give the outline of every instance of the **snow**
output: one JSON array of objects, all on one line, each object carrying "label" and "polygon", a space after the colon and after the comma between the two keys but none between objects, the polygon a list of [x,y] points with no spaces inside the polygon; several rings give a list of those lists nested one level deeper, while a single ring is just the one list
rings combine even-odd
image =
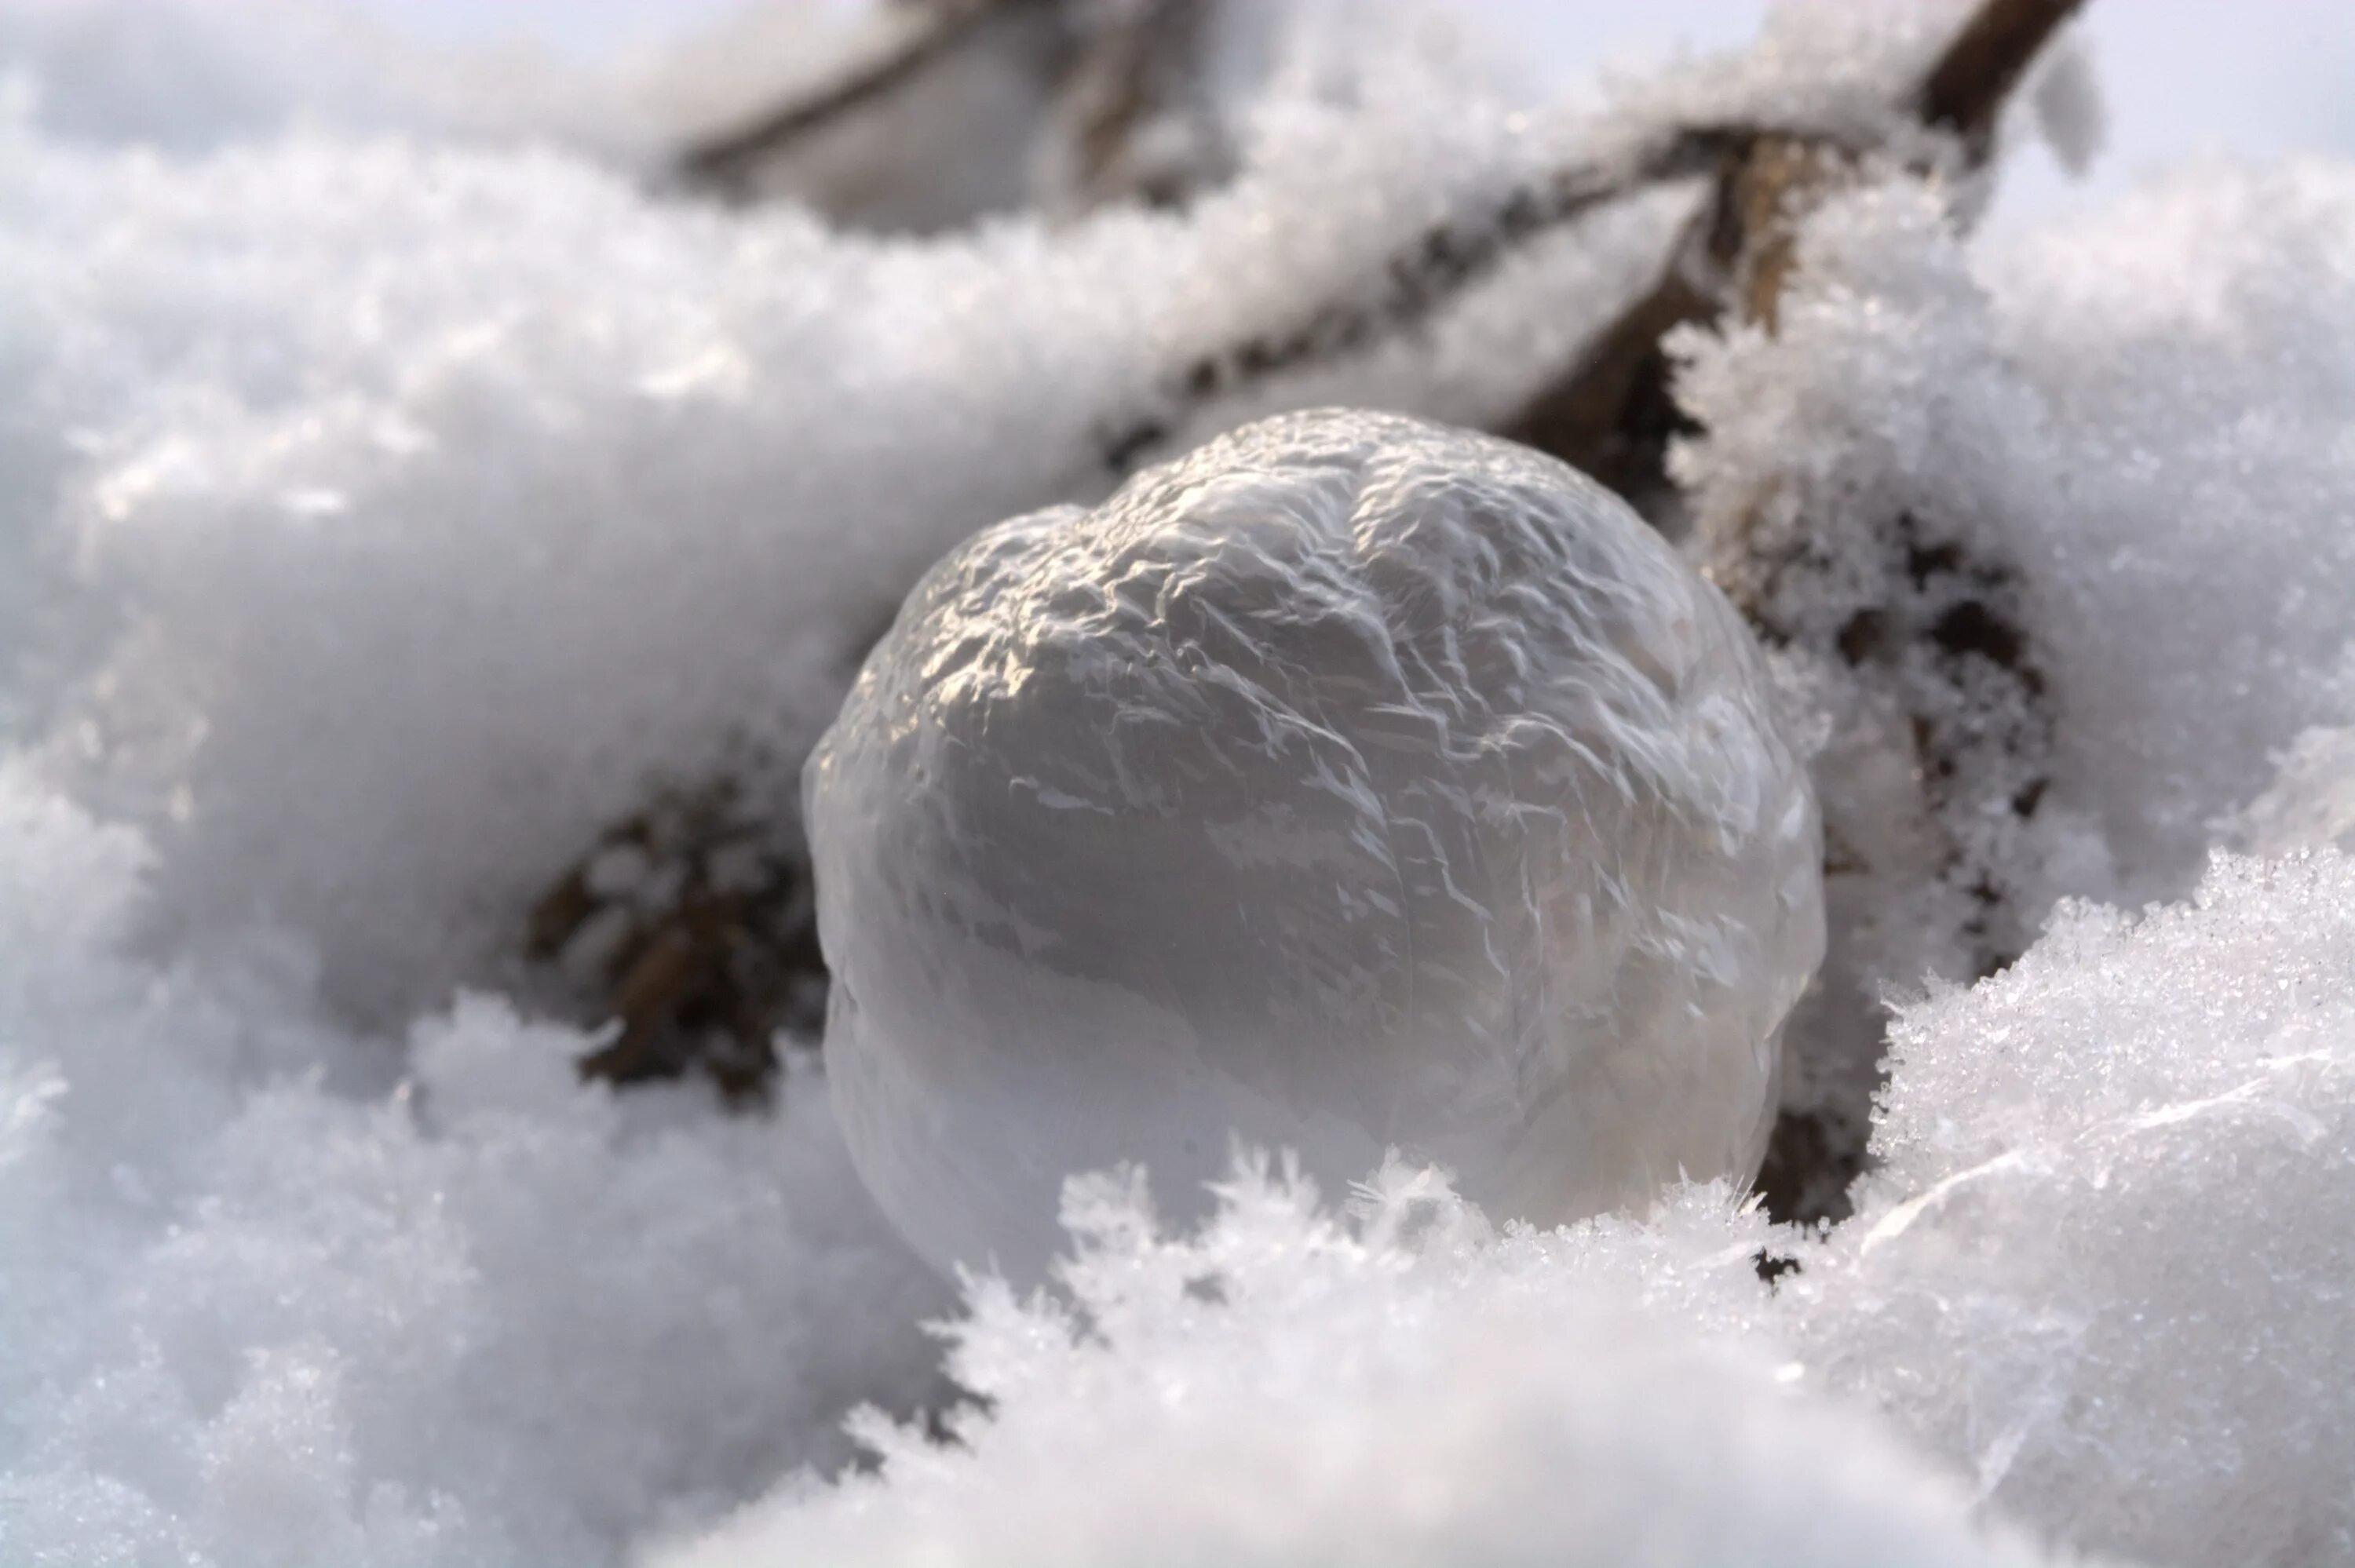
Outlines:
[{"label": "snow", "polygon": [[2346,1562],[2355,1551],[2355,1506],[2344,1480],[2355,1443],[2355,1395],[2340,1370],[2355,1346],[2355,862],[2326,853],[2269,863],[2220,859],[2188,902],[2137,916],[2072,905],[2019,965],[1968,992],[1948,991],[1905,1010],[1891,1031],[1891,1086],[1876,1145],[1883,1159],[1854,1220],[1831,1239],[1832,1266],[1795,1282],[1811,1361],[1961,1467],[2002,1513],[2151,1563]]},{"label": "snow", "polygon": [[1736,614],[1626,503],[1561,464],[1497,439],[1365,411],[1322,410],[1259,421],[1136,477],[1095,510],[1052,509],[984,530],[925,576],[810,759],[807,814],[832,993],[826,1063],[854,1159],[886,1210],[926,1255],[1035,1278],[1060,1245],[1055,1205],[1065,1177],[1141,1159],[1184,1201],[1221,1169],[1231,1139],[1290,1150],[1328,1187],[1371,1169],[1388,1146],[1445,1166],[1492,1215],[1552,1224],[1646,1202],[1672,1182],[1753,1176],[1774,1110],[1784,1022],[1822,954],[1821,845],[1806,776],[1778,736],[1758,652]]},{"label": "snow", "polygon": [[[1158,1232],[1135,1184],[1108,1180],[1074,1190],[1071,1307],[982,1292],[952,1351],[961,1380],[997,1402],[994,1416],[964,1420],[957,1450],[872,1421],[862,1428],[884,1457],[883,1477],[765,1503],[702,1543],[653,1560],[663,1568],[745,1568],[781,1563],[1511,1563],[2026,1565],[2051,1561],[2017,1533],[1972,1523],[1964,1486],[1931,1467],[1872,1418],[1834,1405],[1756,1347],[1679,1332],[1607,1278],[1635,1259],[1627,1229],[1493,1241],[1474,1212],[1440,1186],[1395,1168],[1353,1224],[1319,1212],[1311,1185],[1263,1167],[1237,1171],[1208,1228],[1184,1241]],[[1683,1220],[1696,1232],[1743,1232],[1720,1192],[1697,1192]],[[1720,1292],[1758,1295],[1748,1251],[1737,1245],[1712,1273]]]},{"label": "snow", "polygon": [[[2310,729],[2345,724],[2349,604],[2355,603],[2355,471],[2342,431],[2355,356],[2355,171],[2306,162],[2264,171],[2188,170],[2094,218],[2075,219],[1977,258],[1956,237],[1939,197],[1911,182],[1871,184],[1836,201],[1808,227],[1800,277],[1774,338],[1751,328],[1687,343],[1686,403],[1708,429],[1678,459],[1700,527],[1770,495],[1778,526],[1804,526],[1852,568],[1783,614],[1829,641],[1875,584],[1877,528],[1902,515],[1926,539],[2016,566],[2018,611],[2057,721],[2051,743],[1990,748],[1984,771],[1948,786],[1962,804],[1943,823],[1963,866],[2017,888],[2022,941],[2059,897],[2093,897],[2129,906],[2188,893],[2213,844],[2244,842],[2232,825],[2275,781],[2275,758]],[[1911,719],[1836,667],[1802,672],[1822,732],[1817,775],[1830,838],[1864,848],[1902,874],[1831,878],[1832,946],[1814,1016],[1798,1019],[1792,1102],[1859,1107],[1872,1086],[1880,994],[1936,974],[1967,980],[1967,887],[1940,884],[1911,784],[1871,763]],[[1913,665],[1899,672],[1919,705],[1985,735],[2031,729],[2015,693],[1985,693],[1967,712]],[[2025,822],[2001,805],[2041,777],[2044,805]],[[1921,579],[1917,617],[1927,625],[1948,587],[1936,574]]]},{"label": "snow", "polygon": [[[958,1450],[869,1420],[884,1474],[778,1496],[664,1564],[705,1568],[799,1563],[1521,1562],[2039,1562],[2039,1538],[2153,1563],[2346,1563],[2355,1546],[2344,1459],[2355,1446],[2355,1401],[2341,1371],[2355,1342],[2355,862],[2328,851],[2309,859],[2220,862],[2191,902],[2137,916],[2079,905],[2005,976],[1906,1007],[1892,1032],[1892,1090],[1858,1215],[1820,1240],[1770,1226],[1714,1187],[1690,1188],[1645,1218],[1499,1232],[1429,1173],[1391,1165],[1336,1216],[1297,1174],[1246,1164],[1229,1178],[1209,1225],[1183,1238],[1158,1229],[1137,1182],[1108,1178],[1073,1189],[1067,1300],[978,1288],[951,1357],[961,1383],[996,1402],[962,1420]],[[1770,1288],[1752,1265],[1761,1249],[1800,1263]]]},{"label": "snow", "polygon": [[[2355,168],[2320,162],[2179,170],[2112,207],[1992,247],[1958,240],[1935,199],[1870,183],[1817,218],[1781,334],[1689,341],[1685,400],[1706,428],[1679,462],[1697,514],[1779,493],[1839,543],[1895,508],[2009,559],[2057,715],[2049,810],[1972,830],[2052,924],[2010,971],[1967,989],[1927,979],[1953,958],[1945,912],[1833,890],[1836,982],[1899,997],[1875,1172],[1826,1234],[1778,1230],[1707,1186],[1566,1229],[1494,1228],[1418,1171],[1391,1169],[1353,1219],[1248,1166],[1202,1233],[1156,1234],[1122,1179],[1080,1188],[1063,1296],[953,1289],[900,1245],[852,1169],[821,1073],[801,1061],[765,1113],[729,1114],[689,1087],[613,1094],[571,1072],[596,1040],[507,959],[532,895],[656,785],[732,770],[789,820],[795,772],[895,602],[938,556],[999,518],[1108,493],[1100,440],[1197,355],[1368,285],[1363,261],[1596,138],[1592,117],[1518,118],[1450,79],[1387,78],[1359,109],[1309,97],[1270,109],[1243,180],[1186,216],[1112,214],[1064,231],[1012,219],[925,245],[845,237],[791,209],[732,215],[673,205],[573,154],[421,112],[311,113],[128,82],[116,56],[35,51],[13,10],[0,133],[0,1558],[80,1563],[1287,1560],[1393,1551],[1424,1560],[2034,1562],[2098,1552],[2147,1563],[2355,1563],[2348,1490],[2355,872],[2328,844],[2347,835]],[[1170,451],[1266,411],[1350,400],[1469,424],[1495,418],[1646,277],[1673,199],[1540,246],[1423,334],[1203,412]],[[1718,75],[1701,100],[1776,104],[1804,87],[1815,38],[1850,37],[1824,71],[1865,85],[1920,48],[1928,9],[1803,7],[1757,76]],[[1854,767],[1877,715],[1838,672],[1784,658],[1779,673],[1829,819],[1881,821],[1887,781]],[[184,61],[269,58],[280,45],[229,7],[182,7]],[[879,1473],[847,1473],[843,1413],[866,1401],[900,1419],[948,1406],[964,1449],[863,1418]],[[1861,1102],[1881,1025],[1861,1010],[1810,1069]],[[1618,145],[1700,89],[1626,88]],[[955,1405],[923,1322],[951,1314],[954,1374],[993,1406]],[[53,115],[138,108],[167,148]]]},{"label": "snow", "polygon": [[937,1278],[899,1247],[869,1207],[833,1131],[822,1079],[793,1077],[773,1123],[720,1118],[682,1094],[617,1099],[574,1078],[582,1037],[486,997],[464,998],[412,1025],[404,1064],[321,1018],[301,955],[265,944],[239,963],[153,967],[113,950],[138,897],[145,856],[123,831],[101,828],[14,770],[0,778],[0,1324],[7,1349],[0,1357],[0,1539],[11,1562],[425,1563],[597,1560],[654,1520],[704,1516],[788,1467],[846,1457],[839,1416],[859,1400],[908,1408],[932,1391],[932,1351],[916,1323],[947,1305]]},{"label": "snow", "polygon": [[[384,1028],[490,971],[537,891],[660,780],[690,784],[730,768],[787,818],[800,765],[864,649],[923,566],[976,528],[1052,500],[1108,491],[1102,429],[1158,402],[1168,369],[1262,327],[1292,321],[1427,222],[1452,188],[1540,163],[1557,133],[1505,113],[1420,113],[1440,90],[1430,83],[1374,126],[1304,107],[1287,154],[1184,224],[1130,213],[1068,237],[1013,225],[937,248],[846,238],[790,210],[748,218],[667,205],[557,155],[294,136],[189,163],[67,150],[20,129],[0,171],[0,272],[14,301],[0,370],[11,405],[40,412],[12,426],[0,578],[24,609],[0,620],[10,705],[79,794],[157,839],[158,921],[193,939],[260,917],[314,936],[336,1004]],[[1643,273],[1658,227],[1640,212],[1591,254],[1515,278],[1428,342],[1404,345],[1359,381],[1429,415],[1469,418],[1513,400]],[[1504,339],[1498,323],[1528,309],[1549,324]],[[1329,207],[1308,199],[1336,178],[1360,195]],[[1314,398],[1314,376],[1269,395]]]}]

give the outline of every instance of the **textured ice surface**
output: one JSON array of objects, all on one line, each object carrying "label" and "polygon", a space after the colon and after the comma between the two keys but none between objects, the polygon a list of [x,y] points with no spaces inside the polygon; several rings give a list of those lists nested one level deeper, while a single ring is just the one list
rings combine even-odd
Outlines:
[{"label": "textured ice surface", "polygon": [[1735,613],[1620,501],[1561,465],[1500,440],[1387,415],[1338,409],[1267,419],[1140,476],[1096,510],[1052,509],[983,532],[929,574],[872,656],[806,774],[822,937],[835,980],[826,1061],[855,1158],[886,1208],[929,1255],[1035,1272],[1056,1245],[1055,1202],[1064,1176],[1137,1159],[1179,1196],[1219,1171],[1232,1139],[1295,1150],[1333,1184],[1371,1169],[1388,1146],[1446,1165],[1495,1214],[1551,1223],[1640,1202],[1677,1179],[1752,1174],[1773,1108],[1782,1022],[1821,957],[1820,844],[1806,779],[1773,727],[1758,659]]}]

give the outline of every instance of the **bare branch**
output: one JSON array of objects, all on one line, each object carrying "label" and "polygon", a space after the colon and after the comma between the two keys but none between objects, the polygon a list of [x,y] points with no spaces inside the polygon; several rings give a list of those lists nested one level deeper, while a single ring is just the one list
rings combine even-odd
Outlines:
[{"label": "bare branch", "polygon": [[737,196],[747,191],[759,167],[802,138],[879,101],[911,82],[971,37],[996,14],[1033,0],[927,0],[922,20],[890,48],[807,97],[779,106],[738,127],[714,134],[691,146],[677,161],[677,174],[684,183]]},{"label": "bare branch", "polygon": [[1974,160],[1983,159],[1998,111],[2057,29],[2082,9],[2083,0],[1991,0],[1979,7],[1945,50],[1922,85],[1913,106],[1923,123],[1963,138],[1973,150]]},{"label": "bare branch", "polygon": [[1654,284],[1585,346],[1569,370],[1497,432],[1562,459],[1650,514],[1649,501],[1667,485],[1663,455],[1671,438],[1691,428],[1671,394],[1668,363],[1658,348],[1661,336],[1678,324],[1708,317],[1715,308],[1714,297],[1695,279],[1694,257],[1706,252],[1714,211],[1705,207],[1689,225]]}]

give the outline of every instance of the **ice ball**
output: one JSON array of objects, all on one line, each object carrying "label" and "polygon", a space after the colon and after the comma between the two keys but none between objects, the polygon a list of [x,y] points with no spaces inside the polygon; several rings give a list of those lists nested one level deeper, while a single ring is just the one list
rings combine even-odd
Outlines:
[{"label": "ice ball", "polygon": [[1100,507],[1045,510],[984,531],[929,572],[872,655],[805,774],[823,947],[835,980],[824,1054],[856,1165],[891,1219],[928,1257],[1036,1277],[1059,1247],[1058,1197],[1067,1175],[1141,1160],[1168,1209],[1199,1212],[1234,1143],[1290,1151],[1334,1194],[1396,1150],[1447,1167],[1490,1215],[1549,1224],[1640,1203],[1677,1179],[1753,1175],[1774,1104],[1783,1022],[1822,955],[1818,819],[1802,767],[1776,733],[1758,652],[1733,609],[1621,501],[1563,464],[1507,441],[1392,415],[1335,409],[1266,419],[1133,479]]}]

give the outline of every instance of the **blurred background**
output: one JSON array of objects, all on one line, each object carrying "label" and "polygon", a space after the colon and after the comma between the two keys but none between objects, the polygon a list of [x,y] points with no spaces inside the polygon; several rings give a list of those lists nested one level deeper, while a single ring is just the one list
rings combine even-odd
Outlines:
[{"label": "blurred background", "polygon": [[[2019,222],[2113,191],[2139,174],[2197,154],[2263,158],[2296,151],[2355,150],[2355,6],[2331,0],[2267,0],[2253,5],[2204,0],[2133,0],[2132,4],[2092,6],[2079,26],[2091,49],[2109,113],[2105,145],[2083,179],[2072,179],[2040,143],[2008,175],[1992,223]],[[1678,47],[1736,44],[1755,33],[1767,0],[1453,0],[1465,28],[1497,52],[1534,97],[1574,87],[1604,69],[1636,67]],[[393,28],[454,41],[520,44],[591,58],[657,46],[687,27],[743,11],[745,0],[346,0]],[[874,0],[781,0],[782,5],[852,12]]]},{"label": "blurred background", "polygon": [[[435,122],[500,122],[643,154],[701,117],[716,125],[789,90],[796,74],[822,82],[827,56],[855,57],[880,11],[921,9],[922,0],[0,0],[0,70],[31,82],[36,115],[52,130],[183,143],[256,129],[292,111],[343,122],[412,122],[421,101],[436,106]],[[2007,175],[1991,225],[2000,229],[2104,196],[2153,168],[2202,154],[2247,158],[2355,147],[2355,7],[2328,0],[2135,0],[2092,6],[2076,28],[2095,67],[2105,109],[2101,151],[2083,180],[2072,180],[2042,144],[2026,148]],[[1766,0],[1424,0],[1422,8],[1492,79],[1540,102],[1678,50],[1736,44],[1755,33]],[[1305,0],[1346,32],[1348,14],[1398,0]],[[49,74],[77,83],[71,102],[38,90]],[[241,26],[218,26],[233,8]]]}]

